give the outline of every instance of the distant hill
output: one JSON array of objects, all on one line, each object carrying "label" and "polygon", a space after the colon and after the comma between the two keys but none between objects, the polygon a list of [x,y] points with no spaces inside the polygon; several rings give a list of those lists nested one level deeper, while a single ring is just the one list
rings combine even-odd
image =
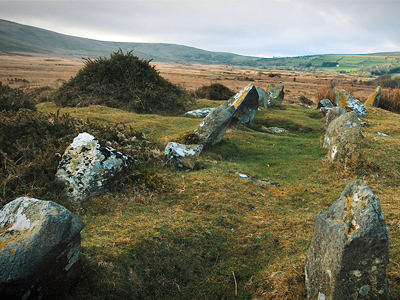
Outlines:
[{"label": "distant hill", "polygon": [[108,42],[70,36],[38,28],[0,19],[0,54],[24,54],[29,53],[62,56],[75,56],[87,58],[108,57],[112,53],[121,48],[124,52],[133,50],[133,54],[143,59],[151,59],[156,62],[165,62],[187,64],[214,64],[257,67],[262,68],[280,68],[284,69],[301,68],[312,68],[346,73],[359,70],[363,68],[378,68],[380,72],[384,73],[389,70],[400,66],[400,52],[351,55],[337,55],[333,54],[292,57],[261,58],[222,52],[213,52],[191,47],[173,44],[153,43],[140,43]]}]

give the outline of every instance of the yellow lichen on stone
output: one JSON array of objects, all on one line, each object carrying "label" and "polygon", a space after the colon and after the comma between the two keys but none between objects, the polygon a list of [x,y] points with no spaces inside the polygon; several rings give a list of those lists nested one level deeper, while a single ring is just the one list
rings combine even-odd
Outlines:
[{"label": "yellow lichen on stone", "polygon": [[238,98],[236,99],[235,100],[232,104],[236,110],[238,107],[242,102],[247,95],[249,90],[250,90],[252,86],[250,83],[249,85],[245,87],[245,88]]}]

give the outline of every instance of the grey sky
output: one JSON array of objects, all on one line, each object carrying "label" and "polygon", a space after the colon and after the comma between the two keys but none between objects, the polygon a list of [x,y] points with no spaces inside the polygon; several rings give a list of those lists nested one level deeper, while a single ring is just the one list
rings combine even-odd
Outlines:
[{"label": "grey sky", "polygon": [[342,54],[400,51],[400,35],[397,30],[400,26],[400,0],[257,0],[105,0],[83,0],[79,1],[59,0],[38,1],[34,0],[0,0],[0,18],[65,34],[102,40],[133,42],[157,42],[187,45],[207,50],[229,52],[246,55],[271,57],[276,56],[292,56],[335,53]]}]

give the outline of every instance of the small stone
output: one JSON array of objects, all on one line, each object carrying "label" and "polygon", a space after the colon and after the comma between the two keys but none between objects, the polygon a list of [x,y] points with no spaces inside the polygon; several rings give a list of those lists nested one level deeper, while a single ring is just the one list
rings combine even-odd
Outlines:
[{"label": "small stone", "polygon": [[184,170],[193,169],[196,163],[203,148],[203,145],[187,145],[171,142],[166,146],[165,153],[166,157],[174,162],[175,166],[179,169]]},{"label": "small stone", "polygon": [[185,115],[190,116],[197,118],[205,118],[209,113],[215,109],[216,108],[202,108],[204,109],[200,109],[191,111],[185,113]]}]

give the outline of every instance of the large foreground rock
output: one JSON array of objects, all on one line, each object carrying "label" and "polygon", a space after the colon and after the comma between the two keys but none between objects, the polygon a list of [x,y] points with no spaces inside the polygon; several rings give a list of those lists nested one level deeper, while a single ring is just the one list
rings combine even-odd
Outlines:
[{"label": "large foreground rock", "polygon": [[346,186],[338,201],[334,203],[328,212],[318,215],[316,220],[314,236],[307,253],[305,269],[307,293],[308,299],[344,300],[349,299],[369,299],[373,300],[388,299],[388,288],[386,274],[386,267],[389,261],[389,250],[388,235],[379,200],[363,182],[357,181]]},{"label": "large foreground rock", "polygon": [[363,137],[362,134],[360,122],[355,112],[348,112],[333,120],[327,128],[323,146],[329,150],[328,155],[328,159],[332,161],[337,161],[349,157],[356,155],[360,150]]},{"label": "large foreground rock", "polygon": [[194,133],[198,138],[201,144],[206,148],[212,145],[219,143],[232,121],[247,124],[251,123],[254,118],[258,108],[258,102],[259,96],[257,90],[253,85],[249,84],[246,88],[241,91],[231,98],[226,102],[215,109],[206,116]]},{"label": "large foreground rock", "polygon": [[92,136],[87,133],[81,133],[75,138],[73,142],[66,150],[59,164],[56,175],[56,179],[62,182],[66,185],[66,190],[68,195],[73,202],[80,205],[89,200],[94,195],[103,190],[104,186],[113,178],[131,164],[133,159],[109,147],[103,146]]},{"label": "large foreground rock", "polygon": [[54,299],[55,296],[64,292],[80,278],[81,266],[78,262],[81,242],[80,232],[84,226],[83,222],[78,218],[74,216],[66,209],[56,203],[29,198],[19,198],[4,206],[0,213],[0,299]]},{"label": "large foreground rock", "polygon": [[203,148],[203,145],[188,145],[180,144],[175,142],[171,142],[166,145],[165,154],[169,160],[173,162],[173,163],[178,169],[185,170],[193,169],[198,159]]},{"label": "large foreground rock", "polygon": [[363,104],[366,106],[378,107],[380,102],[381,94],[381,88],[379,85],[374,91],[368,98],[366,102]]},{"label": "large foreground rock", "polygon": [[335,88],[333,89],[336,99],[335,97],[336,106],[342,107],[344,109],[349,108],[356,112],[357,116],[358,115],[364,116],[367,115],[367,111],[365,107],[360,101],[356,99],[350,94],[346,91],[342,89]]},{"label": "large foreground rock", "polygon": [[342,115],[346,114],[347,112],[346,110],[340,107],[333,107],[331,108],[330,108],[325,117],[325,128],[329,128],[328,127],[333,120],[341,116]]}]

